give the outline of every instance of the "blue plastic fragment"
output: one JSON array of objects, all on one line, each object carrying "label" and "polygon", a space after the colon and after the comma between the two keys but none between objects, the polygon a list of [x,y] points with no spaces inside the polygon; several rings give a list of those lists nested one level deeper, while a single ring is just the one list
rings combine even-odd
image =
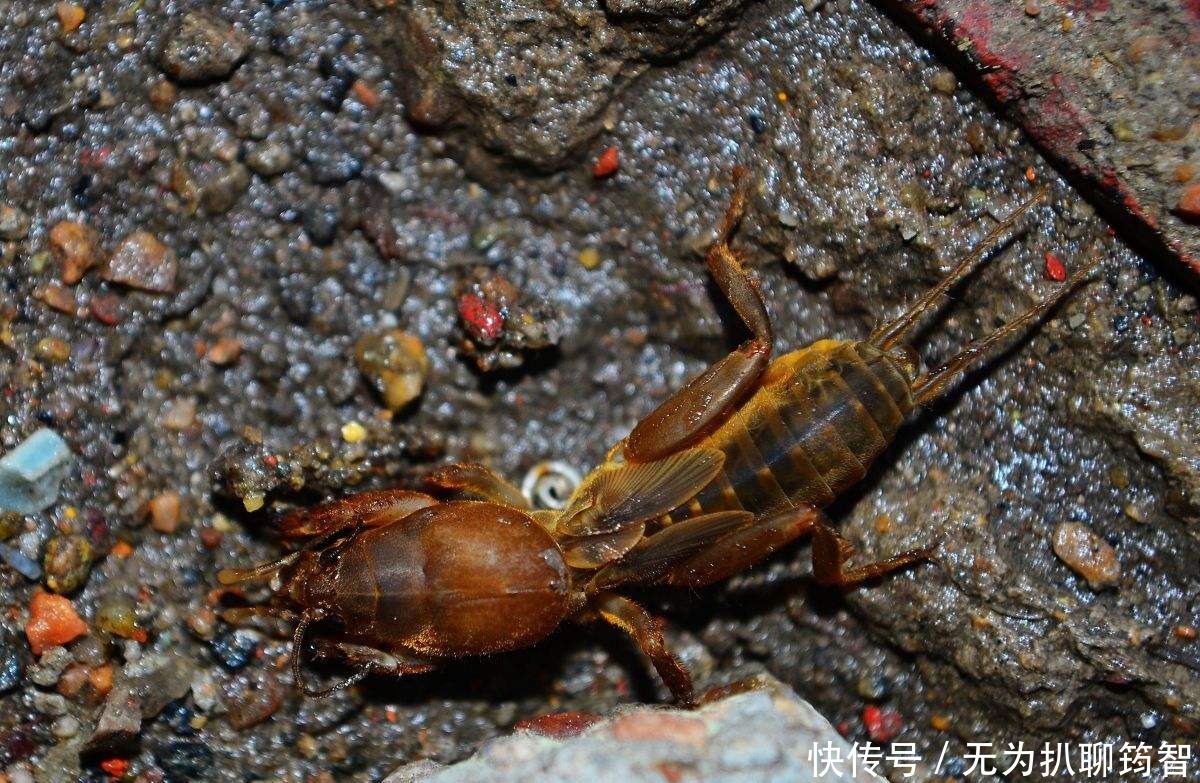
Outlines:
[{"label": "blue plastic fragment", "polygon": [[17,447],[0,458],[0,510],[9,510],[24,514],[36,513],[52,505],[58,497],[60,486],[73,460],[73,456],[67,443],[51,429],[43,428],[34,433]]}]

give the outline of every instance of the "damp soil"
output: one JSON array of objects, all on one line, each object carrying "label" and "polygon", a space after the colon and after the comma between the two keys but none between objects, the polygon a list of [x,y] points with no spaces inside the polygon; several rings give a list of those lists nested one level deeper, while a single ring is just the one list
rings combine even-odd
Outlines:
[{"label": "damp soil", "polygon": [[[1049,253],[1069,270],[1099,255],[1095,277],[1031,333],[916,418],[832,517],[865,558],[936,544],[932,561],[844,595],[813,587],[803,543],[725,585],[692,593],[643,592],[704,687],[768,670],[813,703],[851,739],[879,738],[878,706],[895,741],[913,742],[932,763],[948,742],[952,776],[969,742],[1195,742],[1200,682],[1196,561],[1200,560],[1200,364],[1195,280],[1133,252],[1021,137],[875,7],[859,2],[510,4],[446,11],[440,3],[145,2],[66,5],[0,1],[0,207],[0,444],[6,452],[42,426],[61,434],[76,456],[55,505],[6,525],[6,544],[46,572],[34,579],[0,564],[0,770],[12,781],[32,770],[37,779],[376,780],[412,760],[456,761],[528,716],[665,698],[643,661],[617,635],[566,626],[537,648],[399,681],[378,678],[326,700],[303,699],[291,686],[286,627],[232,628],[213,616],[217,570],[278,557],[270,522],[281,510],[362,489],[412,484],[445,459],[482,461],[517,482],[544,459],[586,470],[665,396],[742,339],[703,271],[702,254],[743,166],[753,195],[737,241],[762,284],[781,353],[825,336],[859,338],[934,282],[993,225],[1045,183],[1051,191],[915,340],[931,366],[1056,289]],[[365,378],[355,347],[364,336],[400,329],[418,337],[428,358],[420,398],[391,411],[378,374]],[[82,577],[70,600],[92,629],[61,661],[34,665],[24,632],[33,595]],[[105,701],[89,675],[111,665],[117,693],[145,691],[120,732],[93,734]],[[91,227],[81,282],[65,283],[62,222]],[[1074,522],[1100,542],[1087,551],[1055,554],[1056,531]],[[86,538],[91,556],[45,563],[47,546]],[[1096,551],[1114,558],[1100,583],[1087,578]]]}]

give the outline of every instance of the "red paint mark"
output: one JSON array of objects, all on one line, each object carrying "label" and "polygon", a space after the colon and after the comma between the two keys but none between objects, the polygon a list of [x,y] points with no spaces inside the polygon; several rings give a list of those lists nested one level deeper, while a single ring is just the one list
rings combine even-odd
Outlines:
[{"label": "red paint mark", "polygon": [[500,309],[493,303],[486,300],[477,294],[469,293],[460,296],[458,304],[459,314],[471,333],[479,339],[489,341],[495,340],[500,334],[504,325],[504,316]]},{"label": "red paint mark", "polygon": [[560,712],[521,720],[514,726],[518,730],[525,730],[546,736],[559,738],[576,736],[592,725],[601,720],[601,716],[588,712],[574,711]]},{"label": "red paint mark", "polygon": [[608,146],[600,155],[593,166],[592,173],[596,179],[602,179],[610,176],[616,173],[619,168],[619,152],[616,146]]},{"label": "red paint mark", "polygon": [[1057,282],[1062,282],[1066,280],[1067,276],[1067,272],[1064,264],[1056,255],[1050,252],[1044,253],[1045,265],[1045,273],[1048,278]]}]

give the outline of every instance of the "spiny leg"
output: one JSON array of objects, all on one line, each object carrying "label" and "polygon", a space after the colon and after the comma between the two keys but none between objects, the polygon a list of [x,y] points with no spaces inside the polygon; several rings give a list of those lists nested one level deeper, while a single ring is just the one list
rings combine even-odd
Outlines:
[{"label": "spiny leg", "polygon": [[1046,195],[1050,189],[1048,185],[1038,190],[1034,195],[996,225],[955,267],[946,277],[897,318],[876,328],[868,338],[868,342],[884,350],[892,348],[914,327],[925,313],[936,306],[943,295],[977,266],[985,254],[1016,221]]},{"label": "spiny leg", "polygon": [[811,506],[802,506],[771,515],[756,521],[751,525],[716,541],[703,551],[673,567],[662,579],[663,584],[682,587],[699,587],[719,582],[751,567],[793,541],[810,532],[822,516],[819,510]]},{"label": "spiny leg", "polygon": [[739,255],[730,247],[729,242],[744,212],[746,199],[745,187],[739,184],[719,229],[717,242],[708,252],[706,260],[708,270],[751,334],[751,338],[670,397],[638,424],[624,442],[624,455],[629,461],[644,462],[660,458],[693,444],[719,425],[756,386],[770,359],[773,339],[771,326],[764,302],[756,284],[742,265]]},{"label": "spiny leg", "polygon": [[1091,274],[1101,260],[1096,256],[1078,270],[1056,291],[991,334],[969,345],[941,366],[927,372],[915,380],[912,387],[913,399],[918,404],[926,404],[940,395],[954,379],[976,362],[989,354],[996,346],[1001,344],[1011,336],[1042,317]]},{"label": "spiny leg", "polygon": [[854,554],[854,546],[823,519],[819,519],[815,525],[812,546],[813,574],[819,584],[848,588],[882,576],[911,564],[926,560],[934,553],[936,547],[927,547],[907,551],[882,560],[851,568],[846,568],[846,562]]},{"label": "spiny leg", "polygon": [[584,615],[584,619],[601,619],[620,629],[631,637],[640,649],[651,661],[659,675],[678,703],[691,707],[695,700],[691,676],[681,662],[667,646],[655,621],[645,609],[628,599],[612,593],[602,593],[595,596],[590,603],[590,611]]},{"label": "spiny leg", "polygon": [[452,463],[438,468],[425,479],[428,484],[444,489],[465,491],[496,503],[526,510],[530,508],[529,502],[519,489],[494,472],[482,465],[474,463]]},{"label": "spiny leg", "polygon": [[435,669],[436,665],[430,662],[393,655],[370,647],[339,642],[319,637],[312,641],[320,658],[337,658],[356,669],[355,673],[329,687],[319,688],[312,686],[303,670],[304,645],[309,627],[324,618],[320,610],[307,610],[301,617],[293,634],[293,647],[291,653],[291,665],[294,682],[308,697],[321,698],[352,686],[369,675],[387,675],[400,676],[423,673]]}]

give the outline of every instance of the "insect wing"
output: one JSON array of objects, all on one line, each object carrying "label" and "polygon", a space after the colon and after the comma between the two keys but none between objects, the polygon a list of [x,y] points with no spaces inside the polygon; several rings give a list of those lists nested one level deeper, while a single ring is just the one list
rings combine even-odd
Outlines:
[{"label": "insect wing", "polygon": [[660,517],[690,499],[715,478],[723,464],[724,454],[717,449],[693,448],[648,463],[629,463],[603,467],[593,472],[577,490],[557,525],[558,533],[568,536],[592,536],[620,531],[624,527]]}]

